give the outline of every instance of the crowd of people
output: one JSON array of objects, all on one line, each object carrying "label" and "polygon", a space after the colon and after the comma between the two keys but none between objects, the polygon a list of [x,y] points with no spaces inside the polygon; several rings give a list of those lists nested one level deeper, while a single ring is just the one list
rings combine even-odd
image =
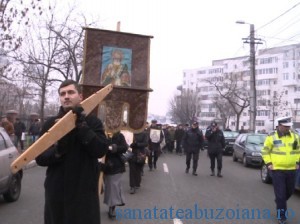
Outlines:
[{"label": "crowd of people", "polygon": [[[207,151],[210,162],[211,176],[222,178],[222,156],[225,145],[225,138],[217,123],[213,121],[207,128],[204,135],[200,128],[198,122],[194,121],[189,125],[178,124],[176,127],[158,124],[157,120],[152,120],[150,124],[146,123],[145,129],[133,134],[132,142],[128,143],[123,133],[119,131],[107,134],[101,120],[92,114],[86,116],[80,104],[83,98],[79,84],[72,80],[65,80],[58,89],[61,105],[58,115],[50,118],[40,127],[38,119],[34,121],[28,130],[32,137],[33,142],[40,136],[47,132],[52,126],[70,110],[77,115],[75,128],[56,143],[35,158],[38,165],[47,167],[45,183],[44,224],[63,224],[68,223],[81,224],[85,223],[96,224],[101,223],[100,214],[99,191],[99,181],[100,172],[104,173],[104,202],[108,207],[108,216],[112,219],[116,218],[115,206],[125,206],[125,200],[122,179],[127,163],[129,168],[129,184],[130,194],[135,194],[141,186],[144,169],[146,164],[151,172],[158,169],[159,157],[164,153],[175,153],[180,156],[185,155],[185,171],[187,175],[192,167],[192,175],[197,176],[199,155],[204,148],[204,141],[207,141]],[[290,119],[283,119],[278,121],[277,131],[272,135],[268,136],[262,153],[264,161],[272,172],[274,180],[274,189],[277,209],[281,211],[279,219],[280,223],[285,223],[286,202],[292,194],[296,169],[299,169],[300,141],[299,136],[292,133],[289,129],[291,125]],[[1,120],[1,125],[14,140],[15,144],[23,150],[22,136],[27,127],[18,118],[13,124],[5,117]],[[99,158],[105,158],[100,163]]]},{"label": "crowd of people", "polygon": [[[38,137],[41,130],[40,120],[39,119],[35,119],[31,121],[30,120],[29,126],[27,129],[26,126],[24,122],[18,117],[16,117],[14,121],[6,116],[2,116],[0,124],[0,127],[3,127],[6,132],[10,137],[10,138],[16,147],[22,153],[25,149],[27,147],[36,141]],[[26,136],[29,136],[29,141],[27,141]]]},{"label": "crowd of people", "polygon": [[[43,125],[39,134],[41,136],[46,132],[62,117],[71,109],[77,116],[75,128],[56,143],[36,157],[36,164],[47,167],[45,185],[44,224],[57,224],[72,223],[76,224],[91,223],[100,224],[100,219],[99,187],[98,182],[101,170],[104,174],[104,187],[99,186],[104,192],[104,202],[108,207],[108,216],[113,220],[116,216],[116,206],[125,206],[125,200],[122,179],[127,163],[129,168],[129,193],[134,195],[141,186],[142,178],[146,163],[152,172],[158,168],[159,158],[164,151],[161,143],[165,142],[166,152],[171,154],[174,150],[179,155],[186,155],[187,172],[193,159],[193,175],[197,175],[196,171],[200,152],[203,147],[204,137],[196,121],[190,127],[183,125],[172,127],[158,124],[157,120],[152,120],[151,124],[147,124],[144,130],[134,134],[130,145],[126,140],[122,132],[106,133],[102,121],[93,114],[86,116],[80,104],[83,98],[79,84],[72,80],[65,80],[60,86],[58,90],[61,106],[57,115],[48,119]],[[130,156],[125,156],[129,150]],[[100,163],[99,158],[103,158]]]}]

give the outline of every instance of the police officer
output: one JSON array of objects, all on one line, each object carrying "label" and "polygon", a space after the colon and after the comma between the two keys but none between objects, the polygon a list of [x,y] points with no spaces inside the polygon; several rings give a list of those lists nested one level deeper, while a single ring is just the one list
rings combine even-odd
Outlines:
[{"label": "police officer", "polygon": [[271,172],[275,196],[275,200],[276,206],[277,211],[278,223],[286,223],[287,217],[286,218],[287,205],[287,201],[291,196],[294,192],[295,186],[296,169],[299,169],[300,151],[300,147],[299,136],[291,131],[289,130],[292,125],[291,117],[280,117],[276,121],[277,130],[272,134],[267,137],[264,143],[264,147],[262,151],[262,156],[264,161],[268,168]]},{"label": "police officer", "polygon": [[223,133],[219,128],[216,122],[215,121],[211,123],[211,124],[207,129],[205,135],[206,138],[208,142],[208,154],[210,158],[211,166],[210,165],[211,171],[211,176],[215,176],[215,160],[217,160],[217,171],[218,169],[217,176],[219,177],[223,177],[221,173],[222,167],[222,160],[223,150],[225,146],[225,139]]},{"label": "police officer", "polygon": [[200,151],[203,147],[204,140],[202,131],[199,129],[197,120],[196,122],[195,120],[192,124],[191,128],[185,133],[182,139],[182,144],[185,150],[186,154],[186,168],[185,172],[187,173],[189,172],[191,159],[193,158],[193,175],[195,176],[199,175],[196,172],[198,165],[199,155]]}]

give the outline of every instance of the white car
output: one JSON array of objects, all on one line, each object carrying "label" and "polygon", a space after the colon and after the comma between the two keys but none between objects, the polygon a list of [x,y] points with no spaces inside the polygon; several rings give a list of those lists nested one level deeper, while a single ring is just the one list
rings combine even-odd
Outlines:
[{"label": "white car", "polygon": [[21,182],[23,175],[23,171],[21,170],[15,174],[11,173],[10,167],[11,163],[19,156],[19,153],[17,149],[12,142],[10,138],[6,132],[1,126],[0,128],[0,195],[3,195],[4,200],[8,202],[12,202],[17,201],[19,197],[21,192]]}]

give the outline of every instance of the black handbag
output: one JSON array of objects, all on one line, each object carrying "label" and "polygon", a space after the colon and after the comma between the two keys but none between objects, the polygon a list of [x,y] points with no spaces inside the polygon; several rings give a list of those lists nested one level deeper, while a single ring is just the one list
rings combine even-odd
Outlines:
[{"label": "black handbag", "polygon": [[124,163],[128,162],[132,159],[134,154],[130,151],[128,150],[129,151],[125,151],[127,152],[120,155],[121,159]]},{"label": "black handbag", "polygon": [[140,164],[144,164],[146,159],[146,154],[142,153],[143,152],[138,152],[136,158],[136,163]]}]

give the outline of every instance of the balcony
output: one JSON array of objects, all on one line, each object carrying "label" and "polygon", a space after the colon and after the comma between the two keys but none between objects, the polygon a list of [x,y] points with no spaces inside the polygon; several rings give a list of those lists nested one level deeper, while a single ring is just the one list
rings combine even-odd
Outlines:
[{"label": "balcony", "polygon": [[282,86],[296,86],[297,85],[297,81],[293,79],[290,79],[286,80],[282,80],[281,83]]}]

